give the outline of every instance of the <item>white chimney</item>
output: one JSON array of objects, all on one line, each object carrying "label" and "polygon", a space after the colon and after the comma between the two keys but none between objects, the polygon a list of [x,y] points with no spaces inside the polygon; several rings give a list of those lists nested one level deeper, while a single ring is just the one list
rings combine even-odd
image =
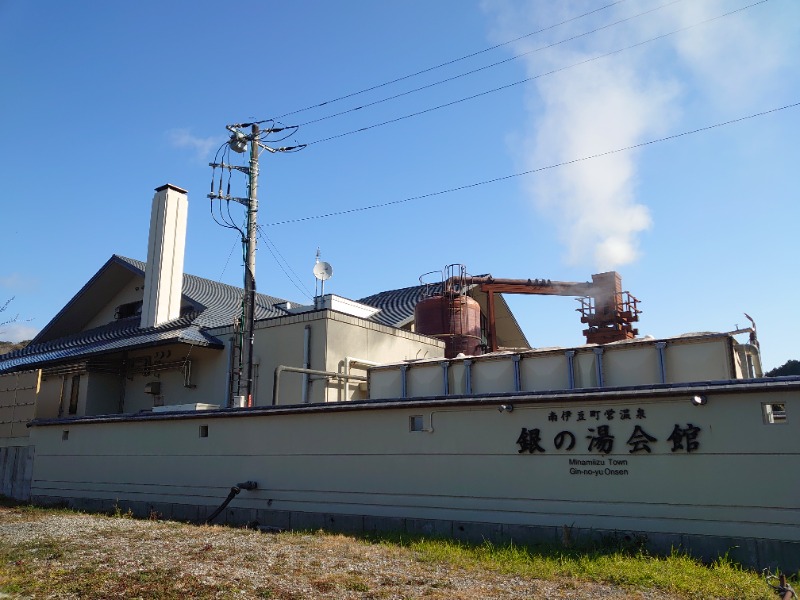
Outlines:
[{"label": "white chimney", "polygon": [[188,206],[187,191],[171,184],[167,184],[156,189],[152,205],[143,302],[140,327],[153,327],[178,318],[180,314],[182,285]]}]

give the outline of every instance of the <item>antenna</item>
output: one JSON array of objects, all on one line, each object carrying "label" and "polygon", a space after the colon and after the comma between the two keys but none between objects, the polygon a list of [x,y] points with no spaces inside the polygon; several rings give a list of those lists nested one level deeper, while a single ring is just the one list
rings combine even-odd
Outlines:
[{"label": "antenna", "polygon": [[[325,281],[331,277],[333,273],[332,267],[328,262],[320,261],[320,257],[321,253],[318,247],[316,255],[316,261],[313,270],[314,277],[320,282],[320,293],[318,298],[324,297],[324,287]],[[317,304],[316,299],[315,300],[315,304]]]},{"label": "antenna", "polygon": [[333,272],[332,267],[329,263],[323,261],[315,264],[313,271],[315,278],[323,282],[330,278]]}]

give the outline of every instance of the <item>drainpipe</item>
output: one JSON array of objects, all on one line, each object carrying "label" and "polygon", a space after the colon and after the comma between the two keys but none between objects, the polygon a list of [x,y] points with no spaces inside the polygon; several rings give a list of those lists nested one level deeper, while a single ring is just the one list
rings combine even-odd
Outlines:
[{"label": "drainpipe", "polygon": [[521,392],[521,376],[520,365],[521,355],[513,355],[512,357],[514,372],[514,388],[516,392]]},{"label": "drainpipe", "polygon": [[659,371],[660,379],[660,383],[665,384],[667,381],[666,375],[665,350],[668,342],[662,341],[655,343],[655,346],[658,352]]},{"label": "drainpipe", "polygon": [[[303,353],[303,369],[310,369],[310,345],[311,325],[306,323],[304,330]],[[309,403],[309,392],[310,376],[307,372],[303,377],[302,384],[302,403]]]},{"label": "drainpipe", "polygon": [[441,361],[440,365],[443,371],[443,395],[449,395],[449,373],[450,361]]},{"label": "drainpipe", "polygon": [[118,413],[122,414],[124,411],[126,388],[126,379],[128,359],[128,352],[123,352],[121,368],[120,369],[119,388],[118,409]]},{"label": "drainpipe", "polygon": [[464,366],[465,370],[465,391],[467,395],[472,394],[472,378],[471,367],[474,360],[468,359],[463,361]]},{"label": "drainpipe", "polygon": [[575,389],[574,363],[574,359],[576,352],[573,350],[569,350],[564,353],[567,359],[568,383],[569,389]]},{"label": "drainpipe", "polygon": [[597,383],[598,387],[604,387],[603,366],[603,357],[604,347],[594,347],[593,350],[596,356],[595,366]]},{"label": "drainpipe", "polygon": [[233,384],[235,364],[235,337],[229,338],[230,344],[227,377],[227,388],[226,392],[227,400],[226,404],[228,408],[233,407]]}]

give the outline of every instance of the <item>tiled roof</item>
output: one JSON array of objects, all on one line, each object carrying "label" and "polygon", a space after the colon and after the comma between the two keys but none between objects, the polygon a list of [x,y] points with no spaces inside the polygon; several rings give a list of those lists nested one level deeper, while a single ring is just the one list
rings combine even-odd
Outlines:
[{"label": "tiled roof", "polygon": [[[183,279],[182,294],[187,298],[204,309],[197,316],[193,323],[198,326],[211,328],[230,325],[236,316],[240,315],[243,289],[185,273]],[[256,320],[275,317],[284,316],[285,312],[275,307],[276,304],[283,303],[284,299],[257,293],[255,316]],[[115,255],[117,259],[133,267],[144,275],[145,262]]]},{"label": "tiled roof", "polygon": [[[241,311],[243,289],[191,275],[184,275],[182,293],[196,308],[177,319],[153,328],[139,328],[140,320],[139,316],[118,320],[105,325],[71,335],[36,342],[41,335],[25,348],[0,356],[0,373],[40,367],[45,365],[82,359],[104,353],[170,343],[182,343],[199,346],[220,348],[224,346],[223,342],[208,333],[207,329],[231,325]],[[255,319],[261,319],[282,316],[286,313],[275,306],[285,300],[262,294],[256,294]],[[115,255],[99,270],[97,277],[111,264],[123,265],[143,278],[145,264],[139,261]],[[86,287],[70,302],[75,302]]]},{"label": "tiled roof", "polygon": [[223,348],[222,342],[206,333],[190,322],[194,314],[169,323],[169,327],[139,329],[139,317],[129,318],[63,338],[26,347],[0,357],[0,373],[33,368],[55,363],[86,358],[100,354],[122,350],[171,343],[182,343],[198,346]]},{"label": "tiled roof", "polygon": [[443,284],[440,282],[431,284],[421,285],[381,292],[358,300],[359,303],[381,309],[370,320],[389,326],[398,327],[405,325],[414,314],[415,307],[421,298],[431,295],[441,294]]}]

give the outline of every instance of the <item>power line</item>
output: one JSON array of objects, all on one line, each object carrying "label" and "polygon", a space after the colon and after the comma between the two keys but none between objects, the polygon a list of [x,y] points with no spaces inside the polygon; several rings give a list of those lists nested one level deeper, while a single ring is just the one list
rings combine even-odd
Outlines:
[{"label": "power line", "polygon": [[719,123],[628,146],[554,164],[521,172],[463,185],[456,187],[388,202],[317,215],[296,218],[267,224],[266,226],[276,226],[338,216],[397,205],[417,200],[443,195],[541,172],[590,160],[624,152],[714,129],[800,106],[800,102],[790,104]]},{"label": "power line", "polygon": [[[262,226],[258,226],[258,235],[265,243],[268,250],[277,264],[284,274],[299,292],[308,298],[313,299],[312,293],[305,285],[300,278],[280,252],[274,243],[266,234],[263,230]],[[278,258],[279,255],[286,266],[286,269]],[[286,271],[287,267],[292,272],[292,276]]]},{"label": "power line", "polygon": [[613,51],[529,77],[475,94],[405,115],[363,127],[309,142],[306,146],[322,143],[359,133],[429,113],[497,92],[505,90],[528,82],[615,55],[625,51],[645,45],[691,29],[732,15],[765,3],[770,0],[760,0],[748,5],[660,35]]},{"label": "power line", "polygon": [[292,111],[275,118],[277,119],[325,106],[346,99],[421,75],[482,54],[563,25],[609,8],[621,3],[626,0],[618,0],[593,10],[557,23],[481,50],[418,71],[407,75],[403,76],[354,92],[316,104]]},{"label": "power line", "polygon": [[307,121],[299,126],[304,126],[327,120],[390,101],[466,77],[545,50],[585,37],[657,11],[683,1],[684,0],[671,0],[671,1],[656,7],[576,35],[545,45],[481,67],[403,92],[328,115]]}]

